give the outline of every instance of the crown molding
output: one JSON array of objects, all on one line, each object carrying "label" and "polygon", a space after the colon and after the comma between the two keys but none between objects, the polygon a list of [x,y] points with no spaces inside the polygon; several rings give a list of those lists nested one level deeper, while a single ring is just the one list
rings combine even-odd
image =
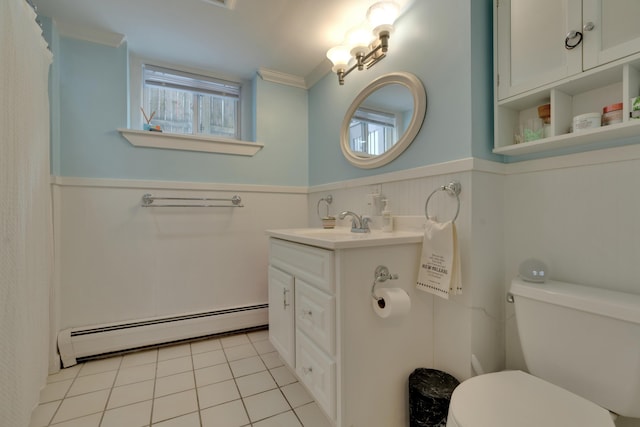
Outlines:
[{"label": "crown molding", "polygon": [[304,89],[308,89],[304,78],[302,77],[273,70],[264,68],[259,68],[258,74],[263,80],[267,81],[300,88]]},{"label": "crown molding", "polygon": [[66,37],[82,40],[105,45],[116,48],[121,46],[126,40],[126,36],[122,34],[106,31],[84,28],[72,25],[56,22],[56,27],[60,35]]}]

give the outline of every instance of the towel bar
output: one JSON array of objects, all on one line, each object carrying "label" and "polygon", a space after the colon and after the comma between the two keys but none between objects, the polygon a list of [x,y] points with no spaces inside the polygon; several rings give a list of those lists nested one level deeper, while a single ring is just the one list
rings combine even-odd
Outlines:
[{"label": "towel bar", "polygon": [[459,195],[461,191],[461,184],[457,181],[453,181],[448,184],[441,186],[436,189],[430,194],[426,200],[425,205],[425,215],[428,220],[436,220],[430,217],[428,213],[428,206],[429,202],[433,195],[439,191],[445,191],[449,194],[456,197],[457,203],[457,207],[455,215],[451,221],[455,222],[459,214],[460,208],[460,200]]},{"label": "towel bar", "polygon": [[[245,207],[241,203],[241,196],[235,195],[230,198],[206,198],[184,197],[156,197],[149,193],[145,193],[142,198],[142,207]],[[171,200],[194,201],[222,201],[229,202],[232,204],[169,204],[155,205],[153,204],[155,200]]]}]

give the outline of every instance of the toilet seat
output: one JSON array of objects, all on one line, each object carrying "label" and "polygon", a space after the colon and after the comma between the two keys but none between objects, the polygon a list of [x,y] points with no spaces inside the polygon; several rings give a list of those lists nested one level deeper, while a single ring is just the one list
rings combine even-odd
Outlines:
[{"label": "toilet seat", "polygon": [[460,384],[454,391],[449,408],[448,427],[537,427],[541,426],[552,427],[579,426],[584,427],[615,427],[608,411],[581,397],[559,387],[521,371],[505,371],[474,377]]}]

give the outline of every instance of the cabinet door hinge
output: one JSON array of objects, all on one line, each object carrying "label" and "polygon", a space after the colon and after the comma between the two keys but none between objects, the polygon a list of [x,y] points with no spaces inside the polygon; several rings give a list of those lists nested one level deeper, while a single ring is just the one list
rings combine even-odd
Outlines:
[{"label": "cabinet door hinge", "polygon": [[501,85],[500,84],[500,76],[501,75],[497,74],[496,83],[497,86]]},{"label": "cabinet door hinge", "polygon": [[499,8],[500,6],[500,0],[496,0],[496,8]]}]

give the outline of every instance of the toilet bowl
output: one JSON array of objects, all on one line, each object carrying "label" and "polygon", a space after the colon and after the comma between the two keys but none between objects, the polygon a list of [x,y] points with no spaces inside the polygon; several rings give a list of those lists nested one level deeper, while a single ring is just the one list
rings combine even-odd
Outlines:
[{"label": "toilet bowl", "polygon": [[462,382],[453,392],[449,408],[447,427],[565,427],[569,426],[592,427],[615,427],[610,411],[626,417],[640,418],[640,302],[640,295],[562,282],[530,283],[517,278],[512,281],[510,292],[514,303],[519,336],[525,361],[530,374],[520,371],[508,371],[481,375]]},{"label": "toilet bowl", "polygon": [[465,381],[455,389],[451,400],[447,422],[447,427],[566,427],[570,426],[591,427],[616,427],[607,410],[577,395],[522,371],[505,371],[478,376]]}]

